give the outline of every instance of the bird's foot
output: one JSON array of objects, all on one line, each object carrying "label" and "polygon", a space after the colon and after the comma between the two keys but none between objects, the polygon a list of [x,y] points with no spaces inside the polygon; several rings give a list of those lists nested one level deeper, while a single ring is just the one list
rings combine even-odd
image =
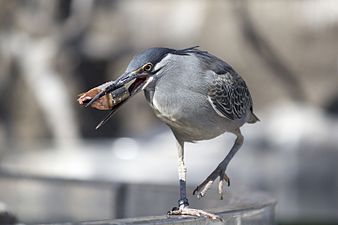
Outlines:
[{"label": "bird's foot", "polygon": [[176,207],[172,209],[172,210],[168,212],[168,215],[177,215],[186,216],[201,217],[203,216],[213,220],[222,220],[219,216],[199,209],[196,209],[190,208],[186,206],[187,207],[182,207],[178,208]]},{"label": "bird's foot", "polygon": [[214,181],[219,177],[220,181],[219,180],[218,191],[220,195],[220,199],[223,200],[223,196],[224,190],[223,191],[224,185],[226,182],[229,187],[230,185],[230,180],[228,176],[226,175],[225,170],[225,169],[220,166],[219,166],[193,191],[193,195],[197,195],[197,198],[199,198],[203,197],[210,188]]}]

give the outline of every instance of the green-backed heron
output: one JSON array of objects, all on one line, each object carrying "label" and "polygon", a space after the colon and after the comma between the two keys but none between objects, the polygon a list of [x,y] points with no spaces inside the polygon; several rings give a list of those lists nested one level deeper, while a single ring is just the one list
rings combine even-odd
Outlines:
[{"label": "green-backed heron", "polygon": [[230,181],[225,172],[230,161],[242,145],[244,139],[239,128],[246,123],[254,123],[259,120],[253,113],[252,98],[245,82],[235,70],[227,63],[205,51],[193,47],[179,50],[167,48],[150,48],[135,56],[129,64],[124,74],[114,81],[106,83],[102,91],[89,101],[88,106],[103,96],[122,87],[128,87],[128,97],[112,107],[112,111],[104,121],[99,124],[100,126],[130,97],[143,90],[146,98],[156,115],[170,127],[177,141],[178,151],[180,198],[178,202],[178,207],[170,214],[189,215],[203,215],[215,218],[215,216],[204,211],[190,208],[186,193],[186,168],[184,160],[184,143],[212,139],[226,132],[234,133],[237,137],[230,151],[211,174],[194,190],[193,194],[199,197],[203,197],[214,181],[219,177],[219,193],[223,199],[223,188],[224,184],[230,185]]}]

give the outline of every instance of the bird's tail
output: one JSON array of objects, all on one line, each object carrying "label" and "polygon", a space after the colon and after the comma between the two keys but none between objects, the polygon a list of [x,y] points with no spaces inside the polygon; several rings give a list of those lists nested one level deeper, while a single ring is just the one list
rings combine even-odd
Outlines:
[{"label": "bird's tail", "polygon": [[257,123],[255,122],[260,121],[260,119],[254,114],[252,110],[250,112],[249,118],[247,122],[248,123]]}]

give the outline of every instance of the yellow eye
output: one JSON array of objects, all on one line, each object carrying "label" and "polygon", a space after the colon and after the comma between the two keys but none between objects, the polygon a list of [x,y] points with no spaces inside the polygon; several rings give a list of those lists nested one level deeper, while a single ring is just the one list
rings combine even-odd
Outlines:
[{"label": "yellow eye", "polygon": [[153,67],[152,63],[148,63],[146,64],[142,67],[144,71],[151,71],[151,70]]}]

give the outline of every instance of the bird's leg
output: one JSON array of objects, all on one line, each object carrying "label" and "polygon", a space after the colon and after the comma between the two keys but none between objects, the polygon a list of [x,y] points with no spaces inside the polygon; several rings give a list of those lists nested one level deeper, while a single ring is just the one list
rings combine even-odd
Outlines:
[{"label": "bird's leg", "polygon": [[197,195],[198,198],[203,197],[210,188],[214,181],[219,177],[220,181],[219,182],[218,190],[220,195],[220,199],[223,199],[223,187],[225,182],[229,187],[230,185],[230,180],[228,176],[226,175],[225,171],[229,163],[233,157],[243,144],[244,138],[241,133],[239,129],[234,133],[237,137],[233,146],[230,151],[224,159],[210,175],[193,191],[193,195]]},{"label": "bird's leg", "polygon": [[189,206],[188,200],[186,194],[186,173],[187,171],[184,160],[184,142],[182,141],[177,141],[178,155],[178,164],[179,182],[180,198],[178,202],[179,209]]},{"label": "bird's leg", "polygon": [[176,207],[172,209],[172,210],[168,212],[168,215],[183,215],[201,217],[199,216],[204,216],[214,220],[216,219],[220,219],[221,218],[216,215],[212,214],[199,209],[197,209],[189,208],[189,205],[186,193],[186,172],[187,170],[184,161],[184,143],[185,142],[177,140],[178,154],[178,161],[179,165],[178,168],[179,176],[180,198],[178,201],[178,208]]}]

